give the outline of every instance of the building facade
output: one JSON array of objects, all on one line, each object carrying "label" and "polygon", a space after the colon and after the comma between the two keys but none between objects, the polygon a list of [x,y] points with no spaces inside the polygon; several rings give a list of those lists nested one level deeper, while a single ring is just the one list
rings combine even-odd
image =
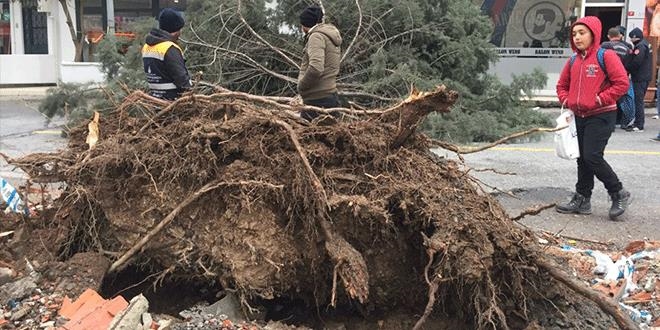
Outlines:
[{"label": "building facade", "polygon": [[141,17],[155,17],[161,8],[170,7],[185,10],[187,0],[64,0],[77,38],[83,38],[82,62],[74,62],[76,52],[69,25],[67,23],[67,15],[60,0],[0,0],[0,86],[23,85],[51,85],[60,82],[82,82],[102,80],[99,63],[94,62],[94,46],[107,34],[129,34],[129,23]]},{"label": "building facade", "polygon": [[[480,5],[483,13],[490,17],[494,27],[494,31],[489,40],[495,46],[500,60],[489,70],[505,83],[511,83],[513,75],[532,72],[536,68],[540,69],[548,75],[548,82],[545,88],[537,93],[538,96],[555,97],[555,87],[564,64],[573,52],[570,46],[570,27],[578,18],[586,16],[598,16],[603,24],[603,34],[600,40],[607,40],[606,35],[608,28],[620,25],[625,27],[629,31],[636,27],[641,28],[647,37],[660,36],[660,14],[656,25],[655,18],[656,4],[660,13],[660,7],[655,0],[527,0],[477,0],[476,4]],[[655,25],[659,26],[656,33]]]},{"label": "building facade", "polygon": [[[69,9],[69,15],[78,37],[84,37],[82,62],[74,62],[75,50],[65,12],[59,0],[0,0],[0,85],[26,85],[55,84],[61,81],[70,82],[101,81],[100,65],[94,62],[94,46],[107,34],[129,33],[129,23],[141,17],[155,17],[161,8],[173,7],[183,11],[186,7],[186,0],[64,0]],[[539,68],[549,76],[547,87],[537,93],[542,96],[553,96],[560,71],[572,52],[569,45],[570,25],[581,16],[594,15],[601,18],[604,34],[610,26],[624,25],[628,31],[635,27],[641,27],[647,36],[660,36],[660,14],[659,0],[473,0],[493,22],[494,31],[490,38],[500,57],[498,62],[491,67],[491,72],[506,84],[512,81],[512,75],[527,73]]]}]

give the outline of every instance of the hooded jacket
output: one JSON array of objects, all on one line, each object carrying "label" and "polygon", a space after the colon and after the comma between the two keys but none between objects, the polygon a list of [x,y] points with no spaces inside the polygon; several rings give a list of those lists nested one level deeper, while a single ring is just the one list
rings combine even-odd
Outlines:
[{"label": "hooded jacket", "polygon": [[303,100],[314,100],[327,97],[337,92],[336,82],[336,78],[339,72],[340,64],[342,39],[339,31],[333,24],[318,24],[310,29],[305,39],[307,39],[298,78],[298,91]]},{"label": "hooded jacket", "polygon": [[632,59],[632,45],[622,40],[617,40],[613,41],[606,41],[601,44],[601,48],[613,50],[618,55],[627,71],[628,71],[629,66]]},{"label": "hooded jacket", "polygon": [[162,99],[173,100],[179,97],[184,90],[191,87],[190,78],[188,71],[186,67],[181,48],[175,43],[173,38],[170,33],[160,29],[152,29],[146,38],[146,42],[142,49],[142,55],[144,68],[151,95]]},{"label": "hooded jacket", "polygon": [[570,64],[569,58],[562,71],[556,88],[558,97],[561,103],[574,112],[576,116],[587,117],[610,111],[617,111],[616,101],[627,92],[629,85],[627,74],[620,59],[614,51],[608,49],[604,53],[604,61],[607,74],[601,70],[597,57],[597,52],[599,48],[602,28],[600,20],[593,16],[588,16],[578,20],[571,28],[571,32],[575,25],[581,24],[586,26],[592,32],[593,42],[584,52],[580,52],[575,45],[572,37],[570,40],[572,49],[577,53],[574,63]]},{"label": "hooded jacket", "polygon": [[628,67],[633,82],[647,82],[651,80],[652,76],[652,61],[651,50],[648,41],[644,39],[642,29],[636,28],[629,32],[629,37],[636,37],[640,39],[634,46],[632,53],[632,58]]}]

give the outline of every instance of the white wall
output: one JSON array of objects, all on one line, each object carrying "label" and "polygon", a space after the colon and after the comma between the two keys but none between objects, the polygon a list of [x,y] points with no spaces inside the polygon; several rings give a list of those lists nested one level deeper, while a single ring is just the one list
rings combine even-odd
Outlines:
[{"label": "white wall", "polygon": [[[60,62],[65,61],[73,61],[75,54],[75,48],[68,29],[64,12],[57,0],[41,0],[40,6],[47,14],[48,44],[48,55],[38,55],[24,54],[23,39],[23,29],[21,7],[18,1],[12,3],[12,28],[13,54],[9,55],[0,55],[0,84],[56,84],[60,79]],[[74,0],[67,0],[69,4],[73,22],[75,22]]]},{"label": "white wall", "polygon": [[78,62],[62,62],[60,65],[60,80],[65,83],[104,83],[104,75],[101,70],[101,63],[85,62],[82,63]]},{"label": "white wall", "polygon": [[57,82],[58,76],[57,64],[55,60],[55,56],[49,55],[0,55],[0,84],[48,84]]},{"label": "white wall", "polygon": [[[57,0],[46,0],[52,2],[53,13],[57,16],[56,33],[58,37],[57,44],[58,49],[57,53],[58,57],[58,62],[69,61],[73,61],[75,57],[75,46],[71,37],[68,26],[66,22],[66,17],[62,8],[62,7]],[[68,5],[73,25],[75,26],[76,22],[76,11],[74,6],[75,4],[74,0],[67,0]]]}]

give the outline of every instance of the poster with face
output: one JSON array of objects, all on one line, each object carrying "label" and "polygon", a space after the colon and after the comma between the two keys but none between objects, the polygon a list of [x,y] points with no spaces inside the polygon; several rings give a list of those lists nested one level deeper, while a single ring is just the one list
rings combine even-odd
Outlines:
[{"label": "poster with face", "polygon": [[491,18],[494,25],[494,31],[490,41],[497,47],[540,47],[551,48],[560,47],[565,48],[570,47],[569,40],[570,25],[577,20],[578,11],[581,5],[581,0],[485,0],[479,1],[483,13]]}]

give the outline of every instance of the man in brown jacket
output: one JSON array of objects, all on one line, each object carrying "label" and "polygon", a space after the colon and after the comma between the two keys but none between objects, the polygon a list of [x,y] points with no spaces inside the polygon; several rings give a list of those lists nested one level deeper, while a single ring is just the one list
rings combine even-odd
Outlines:
[{"label": "man in brown jacket", "polygon": [[[333,108],[339,106],[336,83],[336,78],[339,72],[342,40],[340,33],[334,25],[323,22],[323,13],[321,8],[317,6],[310,6],[299,15],[303,31],[306,35],[306,43],[298,79],[298,91],[304,104],[325,108]],[[317,117],[318,113],[310,111],[302,111],[301,116],[305,119],[310,121]]]}]

